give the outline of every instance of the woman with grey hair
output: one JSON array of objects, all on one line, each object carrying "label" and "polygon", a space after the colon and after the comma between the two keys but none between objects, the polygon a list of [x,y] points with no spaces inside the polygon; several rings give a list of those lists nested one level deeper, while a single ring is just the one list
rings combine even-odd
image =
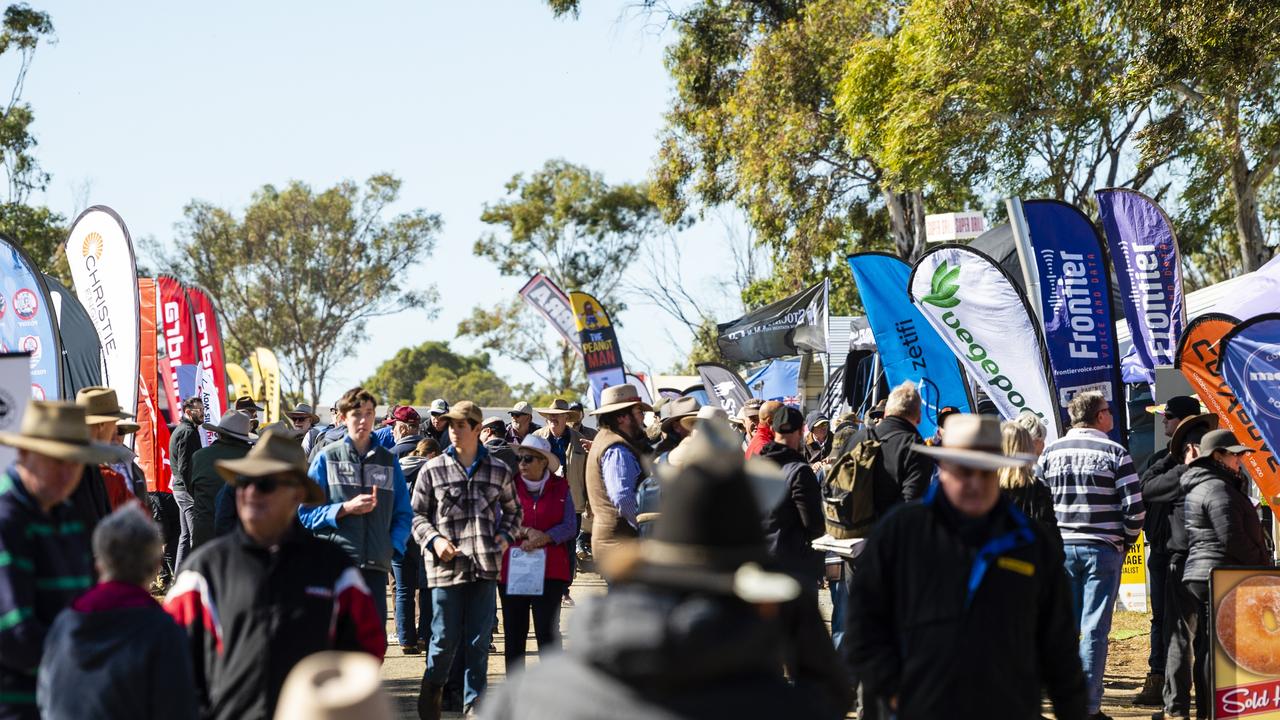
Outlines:
[{"label": "woman with grey hair", "polygon": [[1029,433],[1032,443],[1032,451],[1037,457],[1043,452],[1047,431],[1045,422],[1040,416],[1029,410],[1023,410],[1012,422],[1021,426]]},{"label": "woman with grey hair", "polygon": [[130,502],[97,524],[91,540],[100,582],[58,615],[48,634],[38,674],[37,703],[45,720],[128,718],[196,718],[199,711],[192,668],[185,633],[146,591],[159,571],[163,557],[163,543],[158,526],[137,506]]}]

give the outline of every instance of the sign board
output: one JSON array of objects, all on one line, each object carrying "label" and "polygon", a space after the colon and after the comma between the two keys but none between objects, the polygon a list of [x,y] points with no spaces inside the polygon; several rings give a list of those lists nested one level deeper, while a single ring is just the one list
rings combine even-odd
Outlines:
[{"label": "sign board", "polygon": [[1276,633],[1277,610],[1280,606],[1280,568],[1261,567],[1257,568],[1216,568],[1212,570],[1211,583],[1210,641],[1212,645],[1213,717],[1219,719],[1245,717],[1255,720],[1280,720],[1280,633]]},{"label": "sign board", "polygon": [[1140,533],[1136,542],[1129,549],[1124,559],[1118,598],[1120,604],[1124,610],[1144,613],[1148,611],[1148,595],[1146,581],[1145,535]]},{"label": "sign board", "polygon": [[925,219],[927,242],[952,242],[975,239],[987,230],[987,226],[984,215],[979,212],[959,212],[927,215]]}]

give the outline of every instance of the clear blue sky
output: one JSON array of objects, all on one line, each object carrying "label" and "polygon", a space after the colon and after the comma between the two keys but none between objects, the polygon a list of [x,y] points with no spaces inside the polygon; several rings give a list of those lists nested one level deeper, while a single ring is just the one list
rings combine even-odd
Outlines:
[{"label": "clear blue sky", "polygon": [[[537,169],[547,158],[562,157],[603,172],[609,181],[641,180],[650,167],[670,90],[661,51],[672,38],[624,11],[626,2],[587,2],[581,19],[556,21],[541,0],[421,1],[409,2],[32,3],[53,16],[57,44],[40,48],[23,94],[35,109],[36,156],[53,179],[42,201],[69,215],[87,203],[110,205],[122,214],[133,235],[171,242],[184,205],[194,197],[239,210],[261,184],[300,180],[319,187],[388,170],[405,181],[399,210],[419,206],[442,214],[445,225],[436,250],[416,266],[414,283],[434,283],[443,298],[437,320],[409,312],[373,321],[368,341],[337,367],[324,392],[329,396],[361,380],[399,348],[432,339],[453,341],[457,323],[477,303],[489,304],[512,297],[524,280],[500,277],[489,264],[470,255],[473,242],[486,228],[478,219],[484,202],[496,200],[513,172]],[[662,371],[687,353],[688,334],[651,307],[632,301],[620,338],[624,356],[642,369]],[[710,221],[682,234],[689,287],[721,316],[735,311],[736,299],[717,289],[730,266],[720,221]],[[495,370],[514,382],[534,379],[519,365],[498,361]]]}]

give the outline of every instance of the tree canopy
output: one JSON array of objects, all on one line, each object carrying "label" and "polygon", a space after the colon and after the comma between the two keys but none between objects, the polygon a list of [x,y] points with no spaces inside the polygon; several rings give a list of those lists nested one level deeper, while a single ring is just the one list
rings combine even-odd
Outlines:
[{"label": "tree canopy", "polygon": [[407,270],[433,248],[442,223],[439,216],[420,208],[386,218],[388,207],[398,198],[401,182],[387,173],[370,177],[362,186],[348,180],[318,192],[297,180],[280,189],[269,184],[256,191],[242,216],[198,199],[187,205],[174,253],[156,252],[172,273],[205,287],[219,301],[229,359],[246,354],[257,346],[273,347],[280,359],[285,383],[301,390],[314,404],[330,370],[364,338],[367,320],[412,308],[434,313],[436,294],[432,286],[415,287],[406,280],[417,276]]},{"label": "tree canopy", "polygon": [[512,389],[490,369],[490,358],[488,354],[465,355],[454,352],[446,341],[427,341],[417,346],[402,348],[393,357],[382,363],[362,385],[389,404],[400,403],[426,404],[439,397],[451,402],[465,398],[481,404],[505,406],[512,403]]}]

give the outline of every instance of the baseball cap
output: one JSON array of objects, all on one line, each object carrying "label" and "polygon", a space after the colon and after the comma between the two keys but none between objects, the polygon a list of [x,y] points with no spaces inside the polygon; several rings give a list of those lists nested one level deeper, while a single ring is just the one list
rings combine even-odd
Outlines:
[{"label": "baseball cap", "polygon": [[429,410],[430,414],[435,415],[442,415],[448,413],[450,409],[449,405],[443,398],[437,398],[430,403]]},{"label": "baseball cap", "polygon": [[410,425],[419,425],[421,422],[421,416],[414,407],[405,405],[407,406],[399,406],[394,409],[391,415],[393,420],[406,423]]},{"label": "baseball cap", "polygon": [[1155,414],[1161,414],[1165,416],[1179,419],[1201,414],[1201,405],[1198,399],[1184,395],[1171,397],[1163,404],[1147,407],[1148,412]]},{"label": "baseball cap", "polygon": [[477,426],[482,423],[483,417],[480,408],[471,401],[461,401],[454,404],[444,415],[446,417],[450,419],[463,419],[473,421]]},{"label": "baseball cap", "polygon": [[942,427],[946,418],[949,416],[961,412],[956,406],[946,406],[939,409],[937,413],[937,426]]},{"label": "baseball cap", "polygon": [[533,410],[531,405],[525,401],[520,401],[507,413],[512,416],[521,415],[532,415]]},{"label": "baseball cap", "polygon": [[787,434],[801,430],[804,425],[804,415],[797,409],[790,406],[785,406],[781,409],[774,412],[772,423],[772,429],[777,434]]},{"label": "baseball cap", "polygon": [[506,421],[502,418],[498,416],[491,416],[484,419],[481,425],[481,428],[490,428],[500,432],[505,432],[506,426]]},{"label": "baseball cap", "polygon": [[1254,451],[1252,449],[1238,443],[1233,433],[1225,428],[1207,432],[1202,439],[1199,446],[1201,455],[1206,456],[1217,450],[1223,450],[1235,454]]}]

